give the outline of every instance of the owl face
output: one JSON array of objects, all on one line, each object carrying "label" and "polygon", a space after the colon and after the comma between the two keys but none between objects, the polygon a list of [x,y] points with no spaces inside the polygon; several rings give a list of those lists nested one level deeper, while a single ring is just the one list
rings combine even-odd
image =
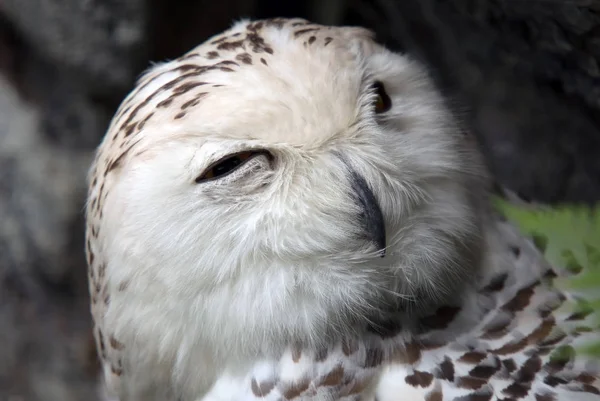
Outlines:
[{"label": "owl face", "polygon": [[222,355],[265,352],[291,340],[311,343],[360,329],[403,302],[419,305],[453,292],[475,270],[485,178],[478,154],[460,130],[422,67],[404,55],[395,54],[376,44],[366,29],[325,27],[298,20],[278,20],[250,23],[244,21],[174,61],[156,66],[146,73],[118,111],[97,156],[88,206],[90,249],[105,265],[105,285],[112,297],[101,318],[124,344],[148,348],[155,343],[156,358],[184,363],[196,353]]}]

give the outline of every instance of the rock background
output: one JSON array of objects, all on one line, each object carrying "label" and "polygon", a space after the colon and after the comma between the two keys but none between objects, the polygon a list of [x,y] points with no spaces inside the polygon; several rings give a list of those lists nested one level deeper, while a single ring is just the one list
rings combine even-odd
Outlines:
[{"label": "rock background", "polygon": [[2,0],[0,10],[0,401],[98,400],[98,368],[90,333],[83,247],[83,208],[86,173],[92,154],[118,104],[131,87],[136,76],[153,61],[175,57],[241,17],[301,16],[325,23],[363,25],[375,30],[381,40],[394,49],[408,51],[428,64],[439,83],[477,137],[498,180],[524,196],[546,202],[575,201],[593,202],[600,198],[600,0],[485,0],[320,1],[234,0],[182,2],[175,4],[166,0],[130,0],[123,2],[92,0]]}]

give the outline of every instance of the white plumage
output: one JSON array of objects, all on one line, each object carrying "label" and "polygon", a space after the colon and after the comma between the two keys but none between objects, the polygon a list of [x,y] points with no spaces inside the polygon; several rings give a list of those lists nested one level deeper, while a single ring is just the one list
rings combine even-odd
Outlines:
[{"label": "white plumage", "polygon": [[543,342],[553,340],[551,349],[590,335],[568,331],[564,317],[549,306],[568,302],[568,295],[553,290],[543,278],[549,270],[532,244],[492,214],[488,201],[488,180],[475,145],[460,128],[422,66],[405,55],[393,53],[375,43],[369,30],[322,26],[295,18],[240,22],[176,60],[154,66],[141,79],[119,109],[98,152],[90,178],[87,243],[95,334],[108,386],[120,400],[282,400],[299,399],[426,400],[551,399],[552,393],[566,400],[599,400],[594,366],[565,365],[558,371],[570,377],[556,383],[543,382],[552,374]]}]

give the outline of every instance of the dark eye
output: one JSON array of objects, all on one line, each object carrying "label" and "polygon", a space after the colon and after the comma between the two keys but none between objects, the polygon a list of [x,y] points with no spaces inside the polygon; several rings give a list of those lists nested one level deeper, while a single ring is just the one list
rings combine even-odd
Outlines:
[{"label": "dark eye", "polygon": [[377,81],[373,85],[376,95],[375,99],[373,104],[375,113],[379,114],[388,111],[391,107],[391,100],[389,96],[386,92],[384,86],[381,82]]},{"label": "dark eye", "polygon": [[197,183],[223,177],[231,173],[247,162],[255,157],[262,155],[265,155],[271,159],[270,153],[261,150],[259,151],[247,151],[229,155],[225,157],[208,167],[203,173],[203,174],[196,178],[196,183]]}]

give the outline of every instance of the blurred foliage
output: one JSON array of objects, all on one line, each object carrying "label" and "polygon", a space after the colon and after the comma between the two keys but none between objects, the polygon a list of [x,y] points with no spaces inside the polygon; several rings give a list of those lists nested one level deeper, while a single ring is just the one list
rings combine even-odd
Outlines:
[{"label": "blurred foliage", "polygon": [[[585,314],[594,313],[596,320],[600,322],[600,205],[593,206],[573,205],[547,206],[533,207],[529,205],[518,205],[498,199],[496,203],[498,207],[510,221],[514,222],[524,234],[532,237],[536,245],[544,254],[549,263],[554,267],[565,270],[570,274],[566,277],[560,277],[554,280],[554,285],[562,289],[584,294],[576,308],[576,312]],[[600,358],[600,339],[598,342],[581,351]]]}]

